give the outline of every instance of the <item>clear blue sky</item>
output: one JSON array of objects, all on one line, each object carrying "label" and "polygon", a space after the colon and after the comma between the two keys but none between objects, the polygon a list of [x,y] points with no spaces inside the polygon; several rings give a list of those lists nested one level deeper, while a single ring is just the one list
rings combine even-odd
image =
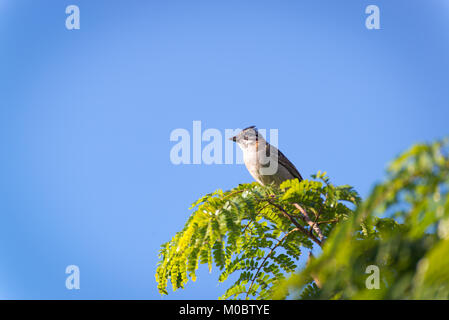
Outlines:
[{"label": "clear blue sky", "polygon": [[[279,147],[307,178],[318,170],[326,170],[336,184],[352,184],[364,196],[375,182],[382,179],[386,163],[413,143],[442,137],[449,133],[449,2],[444,0],[348,1],[228,0],[224,1],[50,0],[0,0],[0,298],[34,299],[38,298],[75,299],[159,299],[154,276],[159,246],[181,229],[189,214],[188,206],[200,196],[219,188],[227,189],[252,180],[243,165],[173,165],[170,161],[170,132],[177,128],[191,129],[193,120],[201,120],[204,128],[240,128],[252,125],[268,129],[279,129]],[[227,284],[217,285],[217,275],[201,267],[197,282],[189,282],[186,288],[163,299],[214,299],[223,293]],[[81,12],[81,30],[69,31],[65,28],[65,7],[71,4],[79,5]],[[381,30],[366,30],[364,8],[370,4],[379,5],[381,15]],[[65,267],[72,264],[79,265],[81,272],[81,290],[65,289]]]}]

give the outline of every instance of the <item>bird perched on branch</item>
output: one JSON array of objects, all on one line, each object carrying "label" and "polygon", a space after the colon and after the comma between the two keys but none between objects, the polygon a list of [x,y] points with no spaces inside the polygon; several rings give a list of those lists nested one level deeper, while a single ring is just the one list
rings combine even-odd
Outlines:
[{"label": "bird perched on branch", "polygon": [[294,165],[275,147],[271,145],[260,135],[255,126],[251,126],[242,130],[240,133],[230,139],[231,140],[237,143],[243,152],[243,157],[245,165],[252,176],[257,182],[263,185],[268,185],[273,183],[279,186],[283,181],[296,178],[301,181],[302,177]]}]

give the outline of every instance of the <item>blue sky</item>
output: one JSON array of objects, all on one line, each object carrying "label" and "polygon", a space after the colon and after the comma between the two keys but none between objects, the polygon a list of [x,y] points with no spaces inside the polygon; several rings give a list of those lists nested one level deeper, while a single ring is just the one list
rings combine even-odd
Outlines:
[{"label": "blue sky", "polygon": [[[188,206],[202,195],[220,188],[227,189],[252,180],[243,165],[173,165],[170,161],[170,133],[178,127],[192,131],[192,121],[200,120],[204,129],[242,128],[250,125],[279,130],[279,146],[305,178],[320,170],[327,171],[335,184],[352,184],[364,197],[376,181],[382,180],[386,163],[412,143],[431,140],[448,135],[449,100],[449,3],[443,0],[387,1],[257,0],[197,1],[78,0],[62,1],[0,0],[0,299],[159,299],[154,276],[159,246],[182,228],[189,214]],[[215,299],[225,291],[226,283],[217,285],[217,272],[209,274],[205,267],[199,270],[198,281],[163,299]],[[81,12],[81,29],[69,31],[65,28],[65,7],[72,4],[78,5]],[[372,3],[380,7],[381,30],[367,30],[365,8]],[[65,268],[72,264],[79,265],[81,290],[67,290]]]}]

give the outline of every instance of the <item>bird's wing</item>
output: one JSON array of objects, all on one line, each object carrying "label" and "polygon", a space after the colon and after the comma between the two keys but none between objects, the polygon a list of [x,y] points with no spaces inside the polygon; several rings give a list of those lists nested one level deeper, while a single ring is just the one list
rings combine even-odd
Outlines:
[{"label": "bird's wing", "polygon": [[[297,178],[300,181],[304,180],[303,179],[301,175],[297,169],[296,168],[281,151],[274,147],[272,147],[274,151],[277,151],[278,155],[277,154],[278,162],[278,163],[287,169],[293,177]],[[268,153],[270,152],[269,147],[270,149],[270,146],[267,142],[266,146],[267,152]]]}]

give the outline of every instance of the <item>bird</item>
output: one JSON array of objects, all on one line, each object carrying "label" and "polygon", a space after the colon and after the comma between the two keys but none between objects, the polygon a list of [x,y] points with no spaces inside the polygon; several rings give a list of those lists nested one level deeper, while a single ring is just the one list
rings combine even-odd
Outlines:
[{"label": "bird", "polygon": [[273,184],[279,186],[283,181],[293,179],[304,180],[297,169],[282,152],[275,147],[269,144],[259,133],[255,125],[246,128],[230,139],[238,144],[243,153],[243,159],[247,169],[253,178],[260,184],[265,186]]}]

